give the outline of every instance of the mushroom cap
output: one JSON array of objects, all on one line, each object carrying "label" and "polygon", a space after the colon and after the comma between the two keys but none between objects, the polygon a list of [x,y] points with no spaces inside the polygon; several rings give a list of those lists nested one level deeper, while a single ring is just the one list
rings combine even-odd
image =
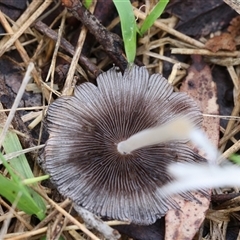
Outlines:
[{"label": "mushroom cap", "polygon": [[[45,157],[44,168],[46,172],[50,174],[52,180],[61,194],[73,200],[75,204],[81,206],[98,215],[120,220],[127,220],[137,224],[148,225],[165,215],[169,208],[178,208],[177,203],[169,197],[166,200],[159,190],[163,185],[172,180],[167,171],[168,165],[177,161],[181,162],[202,161],[201,157],[194,153],[184,142],[174,141],[142,148],[125,155],[117,152],[117,144],[144,129],[160,125],[172,120],[176,116],[182,115],[188,118],[195,124],[201,124],[202,116],[197,105],[186,93],[178,92],[173,92],[173,88],[161,74],[149,75],[145,67],[139,67],[134,65],[126,70],[123,75],[114,67],[97,77],[97,86],[88,82],[76,87],[74,96],[60,97],[49,107],[47,115],[47,127],[50,135],[45,148]],[[191,193],[185,193],[181,195],[187,199],[191,199]]]}]

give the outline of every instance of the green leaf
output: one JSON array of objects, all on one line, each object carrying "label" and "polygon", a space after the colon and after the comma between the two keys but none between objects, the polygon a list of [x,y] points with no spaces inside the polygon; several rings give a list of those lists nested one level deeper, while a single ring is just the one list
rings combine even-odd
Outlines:
[{"label": "green leaf", "polygon": [[142,35],[151,27],[158,17],[160,17],[169,1],[170,0],[160,0],[155,6],[150,13],[146,18],[143,23],[140,29],[140,35]]},{"label": "green leaf", "polygon": [[120,18],[122,34],[124,43],[125,52],[129,63],[133,63],[135,59],[136,53],[136,43],[137,27],[131,3],[129,0],[113,0],[114,3],[116,7]]},{"label": "green leaf", "polygon": [[240,165],[240,155],[236,154],[232,154],[229,158],[229,160],[230,160],[239,165]]},{"label": "green leaf", "polygon": [[[9,163],[12,167],[12,168],[16,170],[20,177],[25,178],[33,178],[34,176],[26,158],[24,154],[21,155],[13,158],[9,161]],[[10,131],[8,131],[6,135],[3,143],[3,147],[6,154],[15,153],[13,152],[21,151],[22,149],[22,147],[17,135],[14,133]]]},{"label": "green leaf", "polygon": [[93,1],[94,0],[85,0],[84,3],[85,8],[89,9]]},{"label": "green leaf", "polygon": [[[19,201],[21,206],[26,206],[21,203],[25,201],[28,202],[29,200],[29,205],[35,210],[30,214],[36,214],[37,216],[42,218],[46,210],[46,205],[44,201],[41,196],[28,186],[24,186],[21,180],[29,179],[33,179],[34,176],[27,160],[24,154],[20,155],[20,156],[12,158],[8,164],[1,154],[1,158],[3,158],[3,163],[6,168],[11,176],[12,179],[8,180],[12,182],[12,190],[17,194],[13,197],[16,197],[19,191],[24,192],[24,195],[22,192],[22,196]],[[21,151],[22,147],[17,135],[18,134],[8,131],[4,140],[3,144],[3,148],[6,154],[9,154],[15,152]],[[0,182],[0,194],[2,195],[10,201],[12,195],[8,196],[2,194],[7,191],[2,191],[3,186]],[[31,185],[37,189],[38,186],[36,183]],[[18,208],[24,211],[25,210],[20,207],[17,205]],[[20,188],[17,192],[17,185]],[[30,212],[26,208],[26,213]],[[6,181],[3,182],[6,183]],[[1,133],[1,128],[0,131]]]},{"label": "green leaf", "polygon": [[[24,154],[21,155],[10,160],[9,164],[11,165],[12,169],[14,169],[15,173],[17,173],[21,180],[25,179],[34,178],[34,176],[27,160]],[[16,133],[9,131],[8,131],[4,140],[3,145],[6,154],[7,154],[15,152],[22,150],[22,147],[18,137]],[[27,187],[29,192],[36,203],[39,207],[45,211],[46,209],[46,205],[41,196],[33,190],[31,188]],[[33,184],[32,186],[38,188],[37,184]],[[12,177],[13,177],[11,173],[10,173]]]},{"label": "green leaf", "polygon": [[[39,207],[31,195],[28,187],[27,187],[22,183],[20,178],[14,173],[10,170],[12,178],[13,179],[9,179],[0,174],[0,194],[7,199],[12,203],[13,203],[18,199],[17,203],[16,204],[17,208],[18,208],[26,213],[31,215],[34,214],[41,220],[45,218],[45,210]],[[0,154],[0,158],[6,168],[9,169],[9,165],[4,158],[1,152]]]}]

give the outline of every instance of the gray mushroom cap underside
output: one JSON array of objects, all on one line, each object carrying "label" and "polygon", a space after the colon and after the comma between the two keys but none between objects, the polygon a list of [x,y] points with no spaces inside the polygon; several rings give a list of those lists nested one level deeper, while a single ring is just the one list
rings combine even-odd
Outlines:
[{"label": "gray mushroom cap underside", "polygon": [[[187,117],[197,125],[201,123],[201,113],[195,102],[185,93],[173,92],[173,87],[159,74],[149,75],[145,67],[134,66],[127,69],[123,75],[114,68],[100,75],[97,79],[97,86],[91,83],[85,83],[76,87],[74,96],[58,98],[48,109],[47,118],[48,131],[50,135],[45,148],[45,158],[44,169],[48,173],[61,194],[72,199],[77,204],[100,216],[105,216],[113,219],[128,220],[138,224],[151,224],[164,215],[169,208],[178,208],[177,204],[170,198],[165,199],[158,189],[171,180],[167,172],[167,166],[172,162],[197,161],[203,161],[203,159],[186,146],[185,142],[172,142],[146,147],[139,149],[128,155],[121,155],[117,150],[117,143],[144,129],[163,124],[179,115]],[[188,199],[193,198],[189,192],[181,195]]]}]

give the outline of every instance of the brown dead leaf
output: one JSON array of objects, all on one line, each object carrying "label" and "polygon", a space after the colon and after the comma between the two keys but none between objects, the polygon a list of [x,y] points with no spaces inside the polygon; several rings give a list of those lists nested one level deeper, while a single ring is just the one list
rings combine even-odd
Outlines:
[{"label": "brown dead leaf", "polygon": [[[174,197],[174,200],[178,202],[180,209],[178,210],[170,210],[166,215],[166,223],[165,240],[192,240],[205,218],[205,214],[208,209],[210,201],[210,189],[206,195],[194,192],[191,194],[200,202],[194,201],[188,201],[184,200],[179,196]],[[180,90],[189,94],[198,104],[203,113],[208,114],[218,114],[218,106],[216,102],[217,99],[216,86],[212,80],[211,71],[208,65],[203,62],[201,56],[193,56],[193,62],[188,71],[188,75],[182,85]],[[203,117],[203,122],[202,126],[205,132],[211,141],[216,146],[218,146],[219,136],[219,118],[207,117]],[[205,155],[198,150],[198,154],[203,156]]]},{"label": "brown dead leaf", "polygon": [[[192,240],[194,236],[199,229],[205,217],[205,214],[209,207],[210,200],[201,194],[199,193],[192,193],[195,198],[199,200],[199,204],[197,201],[190,202],[185,200],[179,196],[174,197],[174,199],[178,204],[181,210],[175,210],[173,209],[169,210],[165,218],[165,225],[166,229],[165,234],[165,240]],[[209,193],[210,196],[210,190]]]},{"label": "brown dead leaf", "polygon": [[224,50],[235,51],[236,49],[236,43],[232,35],[228,33],[223,33],[219,36],[215,36],[207,41],[205,45],[205,48],[213,52],[216,52],[220,50]]},{"label": "brown dead leaf", "polygon": [[[180,91],[186,92],[191,97],[196,101],[203,114],[218,115],[219,113],[219,108],[217,102],[217,90],[216,85],[213,81],[210,68],[207,64],[203,62],[201,56],[192,56],[193,63],[188,70],[188,75],[182,85]],[[219,118],[207,116],[203,116],[203,120],[202,127],[214,146],[218,147],[219,137]]]},{"label": "brown dead leaf", "polygon": [[229,33],[234,37],[239,36],[240,34],[240,16],[236,16],[238,17],[233,18],[231,22],[230,21],[230,25],[227,30],[228,30]]}]

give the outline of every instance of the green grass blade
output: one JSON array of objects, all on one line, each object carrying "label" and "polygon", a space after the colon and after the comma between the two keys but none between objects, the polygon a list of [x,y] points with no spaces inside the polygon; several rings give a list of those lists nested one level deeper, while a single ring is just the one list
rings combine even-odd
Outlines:
[{"label": "green grass blade", "polygon": [[165,8],[169,1],[170,0],[160,0],[155,6],[150,13],[146,18],[143,23],[140,29],[140,35],[142,35],[152,26],[155,21],[163,12]]},{"label": "green grass blade", "polygon": [[[15,169],[18,174],[23,178],[33,178],[34,176],[26,158],[24,154],[23,154],[19,156],[11,159],[9,162],[13,169]],[[6,154],[7,154],[22,150],[22,147],[17,135],[14,133],[10,131],[8,131],[4,140],[3,145],[4,150]]]},{"label": "green grass blade", "polygon": [[233,154],[229,157],[229,161],[230,160],[235,163],[239,165],[240,165],[240,155],[236,154]]},{"label": "green grass blade", "polygon": [[84,3],[85,8],[89,9],[93,1],[94,0],[85,0]]},{"label": "green grass blade", "polygon": [[131,3],[129,0],[113,0],[119,15],[121,24],[122,34],[126,56],[129,63],[133,63],[135,59],[136,53],[136,43],[137,27]]},{"label": "green grass blade", "polygon": [[[18,208],[26,213],[31,215],[34,214],[41,220],[45,218],[45,209],[43,209],[37,205],[35,201],[32,197],[28,187],[24,186],[21,181],[21,180],[18,176],[13,173],[12,179],[9,179],[5,177],[0,174],[0,195],[1,195],[7,199],[12,203],[14,203],[16,199],[18,199],[19,194],[20,194],[20,198],[16,204],[17,208]],[[1,152],[0,154],[0,158],[4,165],[9,167],[8,163],[7,163],[2,154]]]},{"label": "green grass blade", "polygon": [[[20,179],[29,179],[34,178],[34,176],[27,160],[24,154],[21,155],[10,160],[9,164],[11,165],[12,169],[14,169],[17,174],[19,174]],[[10,131],[8,131],[6,135],[3,143],[3,147],[5,151],[6,155],[7,154],[15,152],[22,150],[22,147],[17,135],[17,134]],[[41,196],[34,191],[30,188],[28,188],[29,192],[32,196],[38,206],[44,210],[46,210],[46,205]],[[37,184],[33,184],[32,186],[38,188]]]},{"label": "green grass blade", "polygon": [[50,175],[42,175],[44,176],[37,177],[26,179],[25,179],[21,182],[25,185],[31,185],[37,182],[49,179],[50,177]]}]

